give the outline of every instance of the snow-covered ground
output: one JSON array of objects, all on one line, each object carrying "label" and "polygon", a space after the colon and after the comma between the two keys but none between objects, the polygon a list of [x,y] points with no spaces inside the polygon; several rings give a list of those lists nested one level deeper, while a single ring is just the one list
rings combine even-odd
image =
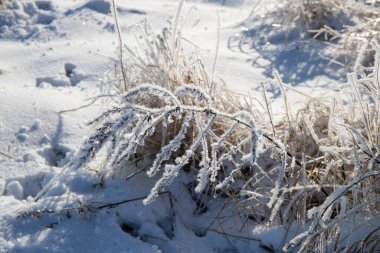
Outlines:
[{"label": "snow-covered ground", "polygon": [[[101,0],[39,1],[11,1],[11,8],[0,12],[0,252],[224,252],[277,252],[294,234],[293,229],[253,226],[254,220],[242,220],[232,206],[226,206],[219,200],[211,203],[207,210],[202,209],[189,188],[179,181],[170,186],[173,192],[160,195],[159,200],[148,206],[143,205],[142,198],[148,194],[155,179],[147,179],[143,173],[126,180],[116,179],[103,186],[96,185],[99,180],[90,166],[81,172],[66,175],[64,181],[56,182],[37,203],[33,199],[48,182],[62,171],[81,145],[83,139],[92,129],[85,123],[92,119],[107,106],[107,100],[93,100],[110,87],[102,80],[116,67],[118,42],[109,1]],[[248,93],[260,97],[260,83],[271,75],[272,68],[277,68],[282,76],[290,80],[291,64],[302,67],[297,60],[286,62],[283,54],[276,59],[263,57],[253,49],[243,52],[238,44],[239,32],[245,29],[243,22],[252,10],[252,6],[265,3],[261,10],[270,9],[277,1],[186,1],[181,14],[181,31],[188,51],[198,48],[207,69],[211,72],[217,52],[215,69],[216,75],[224,80],[228,88],[240,93]],[[157,34],[167,25],[167,17],[175,15],[179,2],[174,0],[117,0],[118,12],[125,44],[133,43],[133,35],[129,27],[148,19]],[[326,96],[330,91],[340,85],[330,81],[327,75],[300,73],[302,81],[292,83],[294,87],[310,96]],[[302,101],[308,96],[290,92],[291,104]],[[281,107],[281,102],[275,89],[271,97],[275,106]],[[117,205],[103,206],[120,201],[127,201]],[[133,172],[133,167],[125,176]]]}]

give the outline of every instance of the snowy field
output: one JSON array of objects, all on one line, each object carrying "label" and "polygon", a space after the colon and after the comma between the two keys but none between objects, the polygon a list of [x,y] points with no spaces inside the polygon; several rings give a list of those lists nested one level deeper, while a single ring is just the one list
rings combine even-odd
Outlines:
[{"label": "snowy field", "polygon": [[[251,197],[248,190],[237,193],[241,198],[227,199],[228,191],[222,193],[198,186],[193,182],[205,183],[190,165],[187,172],[181,171],[175,180],[159,188],[152,202],[146,200],[162,173],[148,177],[145,172],[151,165],[151,143],[136,151],[143,154],[142,158],[135,154],[124,161],[121,169],[112,170],[105,163],[108,153],[103,148],[94,160],[84,163],[82,155],[90,149],[86,144],[103,145],[88,141],[100,129],[88,123],[114,105],[123,83],[120,73],[120,44],[111,0],[16,0],[7,2],[8,7],[0,11],[0,252],[124,252],[203,253],[283,252],[283,247],[299,234],[315,224],[310,220],[282,220],[268,216],[277,215],[270,207],[279,209],[285,195],[271,191],[272,197],[257,194]],[[168,0],[115,0],[124,50],[124,64],[136,63],[129,52],[144,52],[141,35],[135,27],[146,27],[153,37],[174,26],[180,34],[182,45],[192,64],[201,58],[210,79],[217,80],[240,99],[242,105],[250,102],[257,106],[257,114],[266,114],[265,104],[270,104],[274,123],[280,125],[288,108],[290,113],[295,113],[308,99],[332,103],[337,93],[344,97],[347,80],[346,74],[352,67],[333,64],[319,53],[327,46],[319,40],[308,43],[296,39],[280,42],[273,36],[270,46],[264,47],[252,39],[261,36],[258,31],[272,25],[269,19],[251,19],[253,10],[255,17],[265,17],[265,13],[276,8],[278,1],[234,0],[184,1]],[[361,224],[355,226],[342,215],[341,232],[324,239],[338,241],[337,234],[342,233],[342,242],[335,251],[321,246],[314,252],[355,252],[345,246],[360,239],[359,235],[374,232],[374,241],[379,240],[379,197],[373,197],[372,216],[357,212],[355,219]],[[351,205],[349,193],[346,197],[338,195],[352,189],[353,185],[336,182],[336,188],[322,187],[322,191],[331,191],[330,199],[323,202],[331,217],[339,215],[343,207]],[[366,178],[379,176],[379,137],[372,136],[378,141],[371,152],[373,168],[357,180],[356,186]],[[262,86],[272,77],[276,69],[285,84],[279,88],[269,84],[263,97]],[[270,198],[269,208],[255,212],[256,206],[245,204],[253,200],[260,202],[262,197],[267,202]],[[268,171],[275,188],[279,186],[277,179],[281,169]],[[294,168],[301,156],[288,156],[288,166]],[[341,199],[335,210],[329,207],[335,197]],[[380,244],[371,244],[371,251],[360,252],[380,252]],[[311,133],[310,142],[324,133]],[[207,128],[207,122],[198,122],[195,126]],[[287,103],[283,101],[282,91],[286,87]],[[307,187],[296,182],[288,187]],[[128,78],[134,78],[134,70],[128,72]],[[211,159],[203,159],[201,163],[212,163]],[[296,245],[291,251],[296,252],[300,246]],[[247,118],[237,119],[238,125]],[[277,193],[280,200],[272,200]],[[372,182],[379,184],[379,177]]]}]

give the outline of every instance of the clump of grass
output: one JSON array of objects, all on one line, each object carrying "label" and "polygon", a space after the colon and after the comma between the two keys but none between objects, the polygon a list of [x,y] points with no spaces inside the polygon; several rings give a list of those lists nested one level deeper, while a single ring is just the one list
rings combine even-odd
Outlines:
[{"label": "clump of grass", "polygon": [[[330,105],[314,99],[307,102],[305,106],[295,114],[290,113],[285,87],[276,71],[271,82],[280,86],[284,99],[285,117],[281,124],[264,122],[251,107],[243,106],[238,96],[224,88],[221,82],[211,79],[198,57],[192,65],[183,48],[175,20],[171,29],[165,30],[162,35],[156,37],[147,24],[135,28],[138,40],[138,50],[126,48],[123,54],[127,64],[123,66],[120,85],[114,86],[119,95],[114,106],[89,123],[97,127],[84,143],[76,157],[68,166],[70,172],[74,172],[84,166],[97,156],[99,151],[106,148],[106,153],[102,176],[102,181],[109,175],[115,176],[121,171],[130,169],[126,165],[138,156],[153,153],[147,160],[147,176],[158,178],[145,202],[149,204],[182,173],[192,173],[196,194],[232,201],[239,212],[249,217],[256,217],[259,223],[282,225],[300,223],[298,235],[284,246],[284,250],[294,249],[300,252],[334,252],[338,250],[361,247],[364,251],[376,247],[375,240],[380,222],[379,203],[380,181],[380,48],[376,40],[370,42],[375,53],[373,67],[363,67],[360,60],[356,62],[354,73],[348,75],[348,82],[344,90]],[[369,232],[350,237],[349,229],[359,231],[361,224],[358,217],[366,217],[375,224]],[[267,102],[269,118],[273,118]]]},{"label": "clump of grass", "polygon": [[[168,23],[168,28],[163,29],[162,33],[157,35],[154,33],[149,22],[145,20],[142,23],[129,27],[129,31],[134,35],[135,40],[127,44],[124,43],[120,33],[118,33],[120,53],[117,69],[121,70],[116,72],[116,78],[119,82],[111,86],[115,93],[119,94],[142,84],[155,84],[173,92],[179,87],[183,85],[190,85],[195,86],[207,92],[212,98],[214,106],[226,112],[234,112],[239,111],[242,107],[239,96],[228,90],[223,80],[214,76],[209,74],[198,54],[198,47],[194,45],[195,51],[190,55],[185,52],[183,43],[192,43],[182,38],[180,28],[180,14],[184,1],[179,1],[177,13],[174,17],[169,18]],[[118,19],[115,6],[115,2],[113,1],[115,21],[119,28]]]},{"label": "clump of grass", "polygon": [[[371,44],[376,53],[373,67],[365,67],[357,63],[354,73],[348,75],[348,83],[340,95],[329,105],[314,99],[309,101],[295,115],[291,115],[286,95],[285,86],[276,72],[274,82],[283,90],[285,114],[285,120],[280,124],[269,124],[261,122],[247,112],[232,114],[216,109],[211,98],[196,85],[181,85],[174,91],[153,86],[139,85],[127,92],[122,99],[124,106],[108,110],[93,122],[104,122],[84,146],[85,155],[78,160],[83,162],[104,144],[104,132],[108,135],[113,147],[108,155],[111,172],[125,168],[121,162],[127,161],[131,154],[141,154],[148,149],[156,155],[148,169],[148,174],[152,176],[163,173],[145,203],[153,201],[159,192],[169,185],[182,170],[194,170],[196,177],[196,192],[230,200],[249,217],[261,217],[260,222],[274,224],[286,224],[297,222],[308,225],[284,249],[296,248],[300,252],[318,250],[331,251],[352,245],[358,237],[347,237],[347,224],[353,224],[353,230],[361,227],[356,215],[370,217],[377,225],[379,221],[379,183],[380,145],[379,130],[380,122],[379,99],[380,47],[374,39]],[[130,126],[108,132],[120,123],[121,116],[139,113]],[[377,230],[376,226],[364,236],[369,236]],[[94,146],[92,139],[101,145]],[[126,136],[119,140],[115,136]],[[367,243],[368,247],[373,247],[373,243]],[[126,149],[128,156],[122,156]]]},{"label": "clump of grass", "polygon": [[[376,52],[374,67],[364,67],[358,64],[354,73],[349,74],[345,92],[329,106],[317,100],[308,101],[305,106],[294,115],[290,113],[288,102],[284,92],[285,118],[282,124],[272,124],[272,129],[267,128],[247,111],[229,113],[217,109],[206,92],[194,85],[181,85],[173,91],[156,85],[137,85],[121,95],[119,104],[103,113],[90,123],[100,125],[86,141],[70,166],[71,171],[75,171],[93,159],[101,149],[109,144],[103,178],[108,174],[114,175],[121,170],[129,170],[125,164],[135,155],[140,156],[148,151],[154,154],[147,166],[147,176],[160,176],[144,203],[149,204],[176,179],[180,173],[193,172],[195,185],[195,193],[217,198],[225,198],[232,202],[249,217],[260,217],[261,223],[284,225],[296,222],[304,225],[300,227],[299,234],[284,246],[284,250],[295,249],[299,252],[332,252],[355,246],[359,240],[365,249],[376,247],[373,238],[377,232],[380,220],[379,206],[380,146],[379,130],[380,122],[380,78],[380,47],[374,39],[371,44]],[[361,236],[358,232],[362,224],[358,217],[367,217],[375,226]],[[285,93],[284,85],[276,73],[273,83],[277,83]]]},{"label": "clump of grass", "polygon": [[[242,32],[240,45],[246,42],[248,39],[253,40],[258,47],[278,43],[278,41],[295,40],[313,38],[324,42],[332,48],[320,53],[329,58],[331,62],[342,66],[346,66],[353,63],[356,59],[356,53],[366,43],[373,38],[380,39],[380,3],[376,1],[371,4],[364,1],[344,0],[306,0],[302,1],[294,0],[287,0],[280,4],[273,10],[266,13],[264,23],[261,16],[256,16],[254,10],[244,23],[248,31]],[[373,59],[374,50],[366,51],[365,64],[371,63]],[[253,36],[251,36],[251,31],[255,31]]]},{"label": "clump of grass", "polygon": [[347,76],[348,82],[343,91],[345,95],[341,94],[328,106],[316,100],[310,101],[296,114],[293,124],[289,122],[276,131],[281,141],[287,144],[288,149],[302,160],[301,166],[289,166],[281,179],[282,185],[278,190],[274,191],[269,206],[271,210],[271,221],[282,223],[297,221],[301,221],[308,224],[307,229],[303,231],[287,245],[283,249],[298,248],[298,252],[333,252],[347,248],[354,244],[356,238],[347,231],[359,230],[363,224],[358,217],[372,217],[373,226],[358,240],[365,243],[361,245],[363,253],[376,248],[377,242],[373,239],[377,234],[380,224],[380,217],[379,208],[380,200],[378,196],[380,185],[380,141],[379,137],[380,115],[379,105],[380,75],[380,47],[376,40],[372,40],[371,44],[376,53],[373,67],[364,67],[356,64],[356,71]]},{"label": "clump of grass", "polygon": [[[195,86],[213,95],[212,98],[214,105],[219,109],[229,112],[237,111],[242,108],[238,95],[228,91],[225,86],[222,80],[216,78],[212,79],[211,76],[205,68],[203,62],[195,52],[191,58],[186,54],[183,47],[183,41],[178,30],[176,35],[173,29],[164,29],[161,34],[155,35],[151,28],[149,22],[131,27],[131,29],[135,35],[137,47],[133,48],[125,46],[125,59],[127,59],[127,63],[124,67],[125,75],[125,81],[128,89],[136,87],[140,85],[149,83],[158,85],[172,92],[179,87],[185,85]],[[125,91],[122,84],[117,87],[119,93]]]}]

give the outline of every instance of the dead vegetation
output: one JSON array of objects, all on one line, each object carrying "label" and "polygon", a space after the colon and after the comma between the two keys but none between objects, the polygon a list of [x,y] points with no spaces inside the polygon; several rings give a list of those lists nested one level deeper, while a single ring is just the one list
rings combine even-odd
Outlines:
[{"label": "dead vegetation", "polygon": [[[120,170],[128,170],[126,163],[147,153],[153,153],[146,171],[149,177],[161,175],[144,202],[150,203],[173,182],[180,173],[192,173],[194,177],[195,193],[210,198],[227,199],[247,217],[254,218],[257,223],[298,227],[298,235],[284,246],[284,250],[294,250],[298,252],[336,252],[354,249],[364,252],[372,252],[379,247],[380,161],[380,46],[374,38],[371,42],[371,48],[375,53],[371,67],[362,65],[365,54],[369,48],[367,43],[361,46],[359,57],[355,65],[355,71],[347,76],[348,83],[329,105],[313,99],[295,114],[291,113],[287,99],[285,86],[276,72],[270,82],[280,87],[284,101],[284,120],[279,124],[265,121],[252,105],[226,89],[219,79],[210,78],[199,57],[188,58],[182,46],[182,39],[176,28],[178,20],[174,20],[171,28],[156,37],[147,23],[133,28],[137,39],[136,49],[120,45],[127,64],[119,67],[124,73],[118,75],[119,82],[109,88],[119,94],[116,105],[91,122],[97,127],[83,145],[75,160],[69,166],[70,171],[75,171],[90,162],[103,147],[108,147],[102,175],[102,181],[109,175],[115,176]],[[366,217],[374,225],[365,231],[361,231],[362,217]],[[309,14],[317,15],[323,11],[307,9],[303,16],[308,20],[314,19]],[[308,29],[321,27],[307,20]],[[266,102],[268,118],[272,119],[270,105]],[[312,4],[307,8],[317,8]]]},{"label": "dead vegetation", "polygon": [[[265,14],[264,25],[262,17],[256,14],[254,9],[244,23],[247,29],[240,36],[240,44],[245,43],[249,39],[261,46],[268,44],[276,44],[278,37],[282,37],[281,41],[312,38],[321,41],[330,46],[325,52],[319,52],[324,57],[329,58],[330,62],[342,66],[352,66],[356,59],[356,54],[367,42],[373,38],[380,39],[380,2],[376,1],[334,0],[287,0],[276,6]],[[363,64],[367,65],[373,62],[374,51],[368,47],[365,55]],[[253,30],[261,32],[255,32],[253,37],[249,36]]]},{"label": "dead vegetation", "polygon": [[[370,218],[375,225],[360,239],[362,251],[378,247],[378,242],[372,238],[377,235],[379,219],[380,136],[380,106],[380,48],[375,38],[370,45],[376,53],[373,67],[365,67],[357,61],[354,73],[348,74],[348,83],[330,104],[313,99],[306,102],[304,107],[295,114],[291,114],[286,95],[286,87],[275,71],[272,83],[279,86],[284,94],[284,122],[275,125],[269,122],[262,122],[263,118],[242,104],[237,96],[223,89],[210,90],[210,80],[200,60],[195,67],[188,64],[182,47],[177,41],[172,49],[168,43],[175,35],[168,30],[166,37],[154,37],[148,32],[149,26],[145,26],[143,41],[139,42],[143,55],[127,49],[132,56],[129,65],[124,66],[129,89],[121,96],[120,105],[105,112],[92,122],[100,125],[84,145],[74,168],[79,168],[93,157],[100,148],[110,140],[112,144],[104,171],[113,175],[118,171],[127,169],[122,161],[129,161],[132,155],[141,156],[148,151],[154,154],[146,172],[149,176],[162,175],[144,202],[150,203],[175,180],[179,173],[195,172],[194,184],[196,194],[217,198],[226,198],[249,217],[255,217],[259,223],[281,225],[300,224],[299,235],[284,246],[284,250],[294,249],[300,252],[331,252],[357,246],[357,237],[348,237],[347,224],[353,224],[351,229],[357,234],[363,224],[357,219],[357,215]],[[274,118],[267,106],[268,118]],[[125,117],[132,120],[124,124]],[[234,99],[226,100],[226,94]]]}]

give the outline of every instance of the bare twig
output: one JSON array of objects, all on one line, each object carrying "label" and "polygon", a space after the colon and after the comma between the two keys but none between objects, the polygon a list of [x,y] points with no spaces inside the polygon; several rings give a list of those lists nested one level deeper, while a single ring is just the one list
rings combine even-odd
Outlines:
[{"label": "bare twig", "polygon": [[10,159],[15,160],[15,158],[0,151],[0,155],[4,156],[5,157]]}]

